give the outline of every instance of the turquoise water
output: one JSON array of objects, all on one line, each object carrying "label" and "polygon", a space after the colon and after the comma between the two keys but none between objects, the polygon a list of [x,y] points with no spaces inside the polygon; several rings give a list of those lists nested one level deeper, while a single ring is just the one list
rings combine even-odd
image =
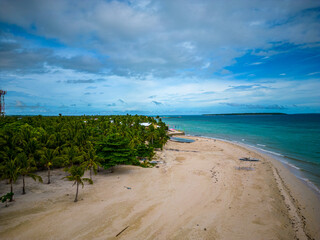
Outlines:
[{"label": "turquoise water", "polygon": [[320,186],[320,114],[294,114],[290,115],[253,115],[249,116],[241,115],[196,116],[183,116],[176,118],[163,118],[162,120],[171,128],[175,128],[180,130],[184,130],[186,134],[200,136],[218,138],[241,143],[254,147],[271,154],[294,170],[296,175],[300,178],[312,184],[319,192]]},{"label": "turquoise water", "polygon": [[191,143],[195,141],[193,140],[184,138],[174,137],[169,138],[174,141],[185,143]]}]

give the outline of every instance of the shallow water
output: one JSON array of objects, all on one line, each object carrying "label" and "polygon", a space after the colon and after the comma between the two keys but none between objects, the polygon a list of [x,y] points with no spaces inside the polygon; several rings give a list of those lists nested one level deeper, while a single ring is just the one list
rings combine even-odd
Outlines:
[{"label": "shallow water", "polygon": [[171,137],[170,139],[174,141],[185,143],[191,143],[195,141],[191,139],[190,139],[175,137]]},{"label": "shallow water", "polygon": [[284,163],[299,171],[299,177],[312,182],[320,189],[320,114],[294,114],[290,115],[229,115],[207,116],[182,116],[178,118],[165,118],[161,119],[170,127],[185,131],[186,134],[218,138],[246,144],[270,153],[281,158]]}]

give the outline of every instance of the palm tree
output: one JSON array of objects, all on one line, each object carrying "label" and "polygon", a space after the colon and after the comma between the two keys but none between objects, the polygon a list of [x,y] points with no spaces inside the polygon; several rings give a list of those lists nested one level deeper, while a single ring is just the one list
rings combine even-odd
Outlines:
[{"label": "palm tree", "polygon": [[79,166],[72,165],[68,170],[68,171],[70,174],[69,176],[63,177],[70,181],[74,181],[74,186],[76,183],[77,188],[76,189],[76,194],[74,202],[77,202],[78,200],[78,190],[79,184],[81,184],[83,189],[84,185],[84,181],[86,181],[90,183],[91,184],[93,184],[93,182],[91,179],[87,178],[83,178],[84,173],[85,169],[83,167]]},{"label": "palm tree", "polygon": [[149,127],[148,138],[150,144],[151,142],[151,145],[153,145],[155,137],[156,137],[156,132],[154,126],[151,124]]},{"label": "palm tree", "polygon": [[13,183],[15,183],[19,175],[20,168],[17,164],[16,158],[12,160],[7,160],[4,165],[2,165],[0,169],[2,174],[2,179],[8,179],[11,186],[10,187],[10,192],[11,196],[10,198],[10,202],[13,201]]},{"label": "palm tree", "polygon": [[33,158],[29,159],[25,153],[19,153],[17,157],[19,165],[20,165],[20,169],[19,171],[22,177],[23,181],[23,194],[25,194],[25,176],[29,176],[30,177],[35,181],[37,180],[42,183],[43,181],[41,177],[33,173],[32,172],[36,170],[36,167],[31,166],[35,164]]},{"label": "palm tree", "polygon": [[92,173],[93,171],[96,175],[97,173],[98,166],[100,166],[99,159],[95,152],[96,151],[92,148],[85,153],[83,155],[84,163],[83,161],[82,165],[85,169],[89,169],[90,171],[90,178],[92,181]]},{"label": "palm tree", "polygon": [[41,151],[41,159],[43,162],[45,167],[47,168],[48,172],[48,182],[46,183],[50,184],[51,182],[50,176],[50,172],[51,168],[49,168],[53,165],[53,161],[55,160],[58,153],[58,149],[54,149],[46,148],[45,146],[44,150]]},{"label": "palm tree", "polygon": [[75,164],[77,164],[81,162],[82,158],[79,154],[79,148],[77,146],[73,145],[70,146],[72,147],[67,147],[63,149],[63,153],[64,153],[62,156],[64,160],[64,165],[67,166],[71,166]]}]

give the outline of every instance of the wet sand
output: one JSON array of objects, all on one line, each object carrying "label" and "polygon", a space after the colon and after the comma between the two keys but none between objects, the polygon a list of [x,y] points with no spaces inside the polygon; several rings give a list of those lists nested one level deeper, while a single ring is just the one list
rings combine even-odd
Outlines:
[{"label": "wet sand", "polygon": [[[52,184],[48,185],[34,182],[30,179],[27,180],[27,195],[21,195],[22,187],[20,179],[15,186],[15,201],[6,208],[3,203],[0,208],[0,239],[296,239],[320,239],[320,208],[319,199],[305,186],[280,164],[252,150],[223,141],[188,136],[196,141],[192,143],[181,143],[169,141],[163,151],[157,153],[156,158],[162,162],[153,168],[144,168],[132,166],[117,166],[114,173],[102,171],[94,177],[94,185],[87,185],[79,191],[79,202],[74,203],[75,189],[70,182],[60,179],[66,175],[62,170],[54,170]],[[251,157],[260,159],[260,162],[247,162],[239,161],[239,157]],[[0,194],[6,193],[11,188],[2,181],[0,187]],[[40,172],[45,181],[46,172]]]}]

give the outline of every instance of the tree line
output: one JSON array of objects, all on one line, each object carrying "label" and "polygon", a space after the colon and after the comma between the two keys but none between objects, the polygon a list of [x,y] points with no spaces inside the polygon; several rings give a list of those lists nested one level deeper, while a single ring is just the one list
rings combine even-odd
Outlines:
[{"label": "tree line", "polygon": [[[10,192],[1,198],[3,200],[8,199],[12,201],[14,192],[13,185],[20,176],[22,179],[22,193],[26,194],[25,178],[30,177],[43,183],[42,178],[34,173],[39,170],[47,170],[47,176],[46,183],[50,185],[51,179],[51,170],[55,168],[64,168],[69,174],[66,179],[74,182],[77,186],[77,192],[75,200],[77,202],[78,186],[83,185],[83,181],[87,181],[92,184],[92,174],[96,172],[99,166],[112,170],[115,165],[136,165],[147,166],[148,162],[140,163],[139,159],[152,159],[155,153],[156,148],[162,149],[169,138],[166,133],[167,127],[160,117],[155,118],[146,116],[131,115],[99,116],[60,116],[49,117],[38,115],[40,116],[8,116],[0,118],[0,175],[2,180],[6,180],[10,185]],[[90,178],[82,178],[86,170],[90,171]],[[144,125],[141,123],[148,123]]]}]

